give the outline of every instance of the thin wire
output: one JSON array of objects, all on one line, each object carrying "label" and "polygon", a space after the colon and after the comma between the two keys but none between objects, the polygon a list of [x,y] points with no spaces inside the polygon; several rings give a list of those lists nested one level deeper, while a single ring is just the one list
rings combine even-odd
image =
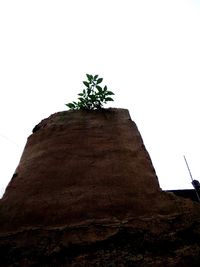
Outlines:
[{"label": "thin wire", "polygon": [[13,141],[13,140],[6,136],[0,133],[0,136],[8,141],[16,146],[18,146],[18,144]]},{"label": "thin wire", "polygon": [[188,170],[192,181],[193,181],[193,178],[188,164],[185,156],[184,155],[184,159]]}]

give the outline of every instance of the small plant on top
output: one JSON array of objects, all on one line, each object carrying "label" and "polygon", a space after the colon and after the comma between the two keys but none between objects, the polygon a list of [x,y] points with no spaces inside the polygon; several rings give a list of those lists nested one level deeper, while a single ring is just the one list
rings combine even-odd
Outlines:
[{"label": "small plant on top", "polygon": [[67,107],[73,110],[89,110],[100,109],[104,106],[102,105],[105,104],[110,101],[114,101],[113,100],[110,96],[115,94],[113,92],[108,90],[107,86],[101,87],[100,84],[102,83],[103,79],[98,77],[100,76],[96,75],[92,75],[86,74],[87,78],[87,81],[83,81],[83,83],[86,87],[82,92],[78,94],[78,102],[72,101],[74,102],[66,104]]}]

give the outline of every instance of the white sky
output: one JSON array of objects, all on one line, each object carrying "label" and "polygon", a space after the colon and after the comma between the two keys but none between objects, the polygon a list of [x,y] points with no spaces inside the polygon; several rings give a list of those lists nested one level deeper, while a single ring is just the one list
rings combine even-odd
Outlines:
[{"label": "white sky", "polygon": [[33,127],[43,119],[56,112],[66,110],[64,104],[77,99],[77,95],[82,89],[82,82],[85,78],[85,73],[98,74],[104,78],[104,82],[115,94],[115,101],[111,106],[129,109],[132,118],[137,124],[158,176],[161,188],[168,189],[191,188],[190,179],[183,158],[185,153],[195,180],[200,178],[199,152],[200,148],[200,133],[199,118],[200,110],[199,99],[200,77],[200,0],[73,0],[46,0],[22,1],[0,0],[0,88],[1,92],[0,115],[0,194],[2,194],[18,164],[27,138],[31,133]]}]

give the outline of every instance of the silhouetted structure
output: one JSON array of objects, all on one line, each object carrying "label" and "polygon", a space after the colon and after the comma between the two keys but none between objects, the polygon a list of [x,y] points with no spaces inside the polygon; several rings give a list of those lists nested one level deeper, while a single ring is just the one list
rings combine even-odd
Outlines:
[{"label": "silhouetted structure", "polygon": [[166,192],[170,192],[175,194],[177,196],[182,197],[187,199],[191,199],[193,201],[199,202],[197,196],[196,191],[193,189],[184,189],[180,190],[166,190]]}]

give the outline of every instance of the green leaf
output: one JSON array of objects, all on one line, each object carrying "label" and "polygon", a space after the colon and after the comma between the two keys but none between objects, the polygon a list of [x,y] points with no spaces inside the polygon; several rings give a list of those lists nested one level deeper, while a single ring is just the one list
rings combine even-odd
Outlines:
[{"label": "green leaf", "polygon": [[87,77],[90,82],[93,78],[93,76],[89,74],[86,74]]},{"label": "green leaf", "polygon": [[84,105],[80,102],[78,104],[78,109],[82,109]]},{"label": "green leaf", "polygon": [[105,94],[108,95],[113,95],[115,94],[111,91],[106,91]]},{"label": "green leaf", "polygon": [[77,95],[82,96],[83,96],[83,93],[80,93]]},{"label": "green leaf", "polygon": [[69,104],[64,104],[71,109],[74,109],[75,107],[76,106],[72,103],[67,103]]},{"label": "green leaf", "polygon": [[90,95],[90,98],[92,102],[96,101],[96,96],[94,95]]},{"label": "green leaf", "polygon": [[97,84],[96,87],[101,94],[102,91],[102,87],[98,86]]},{"label": "green leaf", "polygon": [[98,76],[99,75],[95,75],[94,78],[95,82],[97,80]]},{"label": "green leaf", "polygon": [[87,81],[83,81],[83,84],[87,87],[89,87],[89,83]]},{"label": "green leaf", "polygon": [[107,91],[107,86],[104,86],[104,91]]},{"label": "green leaf", "polygon": [[103,102],[105,97],[104,95],[100,95],[99,99],[101,99],[99,100]]},{"label": "green leaf", "polygon": [[103,80],[103,78],[99,78],[97,81],[97,84],[101,83]]},{"label": "green leaf", "polygon": [[108,101],[115,101],[110,97],[106,97],[105,100]]}]

